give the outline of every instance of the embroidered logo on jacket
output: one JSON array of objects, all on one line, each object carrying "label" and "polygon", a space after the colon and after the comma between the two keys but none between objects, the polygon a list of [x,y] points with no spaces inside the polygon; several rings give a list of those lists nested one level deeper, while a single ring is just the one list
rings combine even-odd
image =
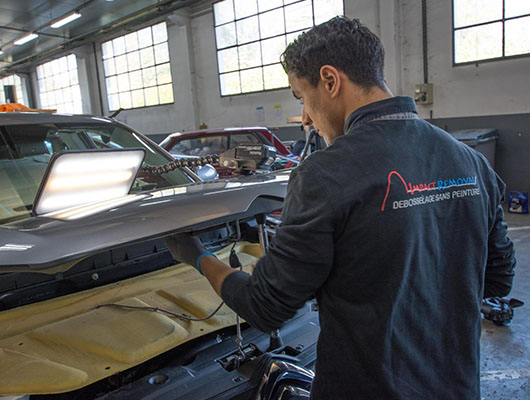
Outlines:
[{"label": "embroidered logo on jacket", "polygon": [[[401,200],[392,201],[392,208],[395,209],[405,208],[433,203],[446,200],[463,197],[480,195],[480,190],[477,186],[477,181],[476,176],[472,176],[444,179],[440,179],[429,182],[421,183],[414,183],[406,182],[400,173],[396,171],[392,171],[388,174],[387,181],[387,190],[382,204],[381,211],[385,211],[386,204],[389,196],[392,185],[392,177],[395,176],[402,184],[406,195],[412,196],[418,192],[437,192],[414,197],[407,197]],[[447,189],[458,187],[465,187],[472,186],[471,188],[447,191]]]}]

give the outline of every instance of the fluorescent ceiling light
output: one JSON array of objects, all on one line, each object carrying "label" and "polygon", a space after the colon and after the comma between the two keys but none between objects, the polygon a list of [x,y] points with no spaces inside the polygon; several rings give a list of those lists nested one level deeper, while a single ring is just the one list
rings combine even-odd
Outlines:
[{"label": "fluorescent ceiling light", "polygon": [[51,213],[71,208],[123,197],[127,195],[145,156],[145,150],[141,149],[136,150],[126,149],[122,150],[112,150],[68,152],[57,155],[51,160],[45,175],[45,179],[37,195],[33,210],[36,215]]},{"label": "fluorescent ceiling light", "polygon": [[39,36],[36,34],[32,33],[30,34],[25,36],[19,39],[14,42],[15,45],[22,45],[28,42],[37,38]]},{"label": "fluorescent ceiling light", "polygon": [[51,28],[59,28],[81,17],[81,14],[77,12],[73,12],[67,16],[57,21],[50,25]]}]

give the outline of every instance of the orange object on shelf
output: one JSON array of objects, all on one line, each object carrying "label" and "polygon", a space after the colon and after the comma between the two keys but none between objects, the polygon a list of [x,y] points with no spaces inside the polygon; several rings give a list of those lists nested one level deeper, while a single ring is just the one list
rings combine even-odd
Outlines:
[{"label": "orange object on shelf", "polygon": [[47,112],[52,113],[57,111],[54,109],[33,109],[19,103],[10,103],[6,104],[0,104],[0,112]]}]

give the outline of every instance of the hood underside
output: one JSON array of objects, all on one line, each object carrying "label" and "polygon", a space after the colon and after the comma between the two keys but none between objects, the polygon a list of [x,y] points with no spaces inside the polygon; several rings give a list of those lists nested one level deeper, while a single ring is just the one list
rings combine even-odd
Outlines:
[{"label": "hood underside", "polygon": [[[194,318],[204,318],[214,311],[221,302],[205,278],[189,265],[179,264],[158,271],[116,283],[59,298],[17,308],[0,313],[0,395],[17,395],[63,393],[78,389],[142,363],[195,338],[235,324],[236,314],[225,305],[211,318],[204,321],[184,321],[163,313],[153,311],[112,307],[97,307],[102,304],[115,303],[132,306],[147,307],[157,307]],[[236,248],[244,270],[250,273],[260,255],[259,244],[239,243]],[[220,259],[228,263],[229,249],[225,248],[217,254]]]}]

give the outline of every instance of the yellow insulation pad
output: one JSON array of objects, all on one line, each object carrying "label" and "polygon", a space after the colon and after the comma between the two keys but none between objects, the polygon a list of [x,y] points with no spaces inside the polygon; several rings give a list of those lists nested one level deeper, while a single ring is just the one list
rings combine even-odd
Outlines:
[{"label": "yellow insulation pad", "polygon": [[[98,304],[113,303],[135,306],[158,307],[194,318],[204,318],[217,308],[221,301],[205,279],[193,268],[185,264],[180,264],[123,281],[59,298],[0,312],[0,396],[61,393],[75,390],[137,365],[195,338],[219,329],[235,324],[236,316],[227,306],[223,306],[215,316],[205,321],[187,322],[158,312],[107,307],[95,308]],[[242,243],[235,246],[245,270],[250,273],[261,252],[258,245]],[[228,262],[229,248],[217,253],[220,259]]]}]

